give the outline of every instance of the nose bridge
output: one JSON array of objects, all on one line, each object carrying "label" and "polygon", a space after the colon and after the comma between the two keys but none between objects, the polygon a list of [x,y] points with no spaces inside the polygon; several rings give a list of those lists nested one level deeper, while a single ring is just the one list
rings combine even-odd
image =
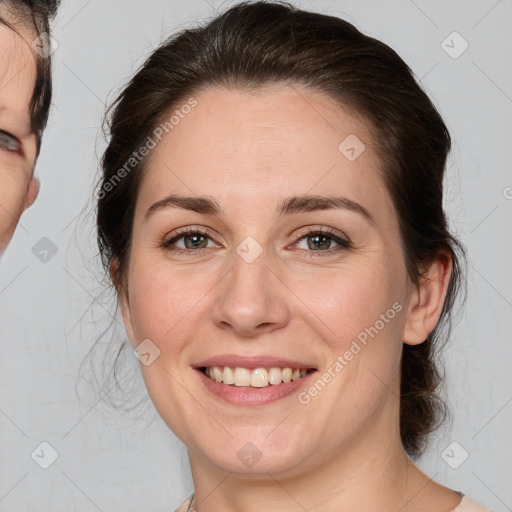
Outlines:
[{"label": "nose bridge", "polygon": [[264,331],[267,332],[283,326],[288,320],[288,305],[282,289],[282,285],[271,270],[268,255],[256,241],[247,237],[237,248],[233,257],[231,270],[223,281],[214,302],[212,310],[212,319],[218,327],[235,330],[240,336],[253,336]]}]

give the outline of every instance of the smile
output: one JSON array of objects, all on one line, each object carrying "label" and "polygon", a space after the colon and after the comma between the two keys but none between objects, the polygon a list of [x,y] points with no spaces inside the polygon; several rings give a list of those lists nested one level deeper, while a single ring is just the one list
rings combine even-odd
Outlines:
[{"label": "smile", "polygon": [[251,369],[242,367],[215,366],[203,367],[199,369],[213,381],[227,385],[239,387],[247,387],[260,388],[287,383],[301,379],[314,370],[313,369],[284,367],[284,368],[275,367],[265,368],[264,367]]}]

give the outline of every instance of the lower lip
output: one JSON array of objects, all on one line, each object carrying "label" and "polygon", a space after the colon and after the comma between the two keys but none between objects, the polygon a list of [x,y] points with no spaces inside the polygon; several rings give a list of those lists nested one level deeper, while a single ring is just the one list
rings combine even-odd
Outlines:
[{"label": "lower lip", "polygon": [[299,379],[290,382],[258,388],[257,387],[228,385],[214,381],[203,373],[200,369],[196,369],[202,382],[211,393],[232,404],[242,406],[264,405],[275,401],[290,395],[306,384],[310,377],[316,373],[316,370]]}]

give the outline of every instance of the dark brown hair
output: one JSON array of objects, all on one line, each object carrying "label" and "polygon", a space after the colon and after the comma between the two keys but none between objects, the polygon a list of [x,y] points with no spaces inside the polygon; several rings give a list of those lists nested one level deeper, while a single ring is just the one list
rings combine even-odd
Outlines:
[{"label": "dark brown hair", "polygon": [[[35,53],[37,74],[30,105],[31,130],[37,135],[37,151],[39,152],[44,129],[47,123],[51,104],[52,92],[51,55],[46,56]],[[50,20],[56,15],[60,0],[0,0],[0,4],[10,11],[16,20],[25,24],[34,30],[36,37],[44,37],[45,44],[48,44],[50,33]],[[17,33],[16,24],[1,17],[0,21]]]},{"label": "dark brown hair", "polygon": [[423,272],[441,249],[449,252],[453,260],[453,268],[440,322],[424,343],[417,346],[404,345],[401,374],[400,425],[402,443],[408,454],[415,458],[423,452],[428,436],[444,419],[445,408],[437,390],[441,380],[437,361],[437,348],[448,338],[451,312],[463,274],[457,254],[464,255],[462,248],[449,232],[443,206],[443,176],[451,142],[443,120],[402,59],[387,45],[363,34],[348,22],[338,18],[300,10],[284,2],[241,2],[202,27],[182,31],[167,40],[150,56],[112,105],[109,126],[109,143],[102,160],[103,174],[99,186],[97,211],[98,243],[105,270],[109,272],[112,262],[117,262],[120,283],[125,283],[135,205],[146,158],[142,160],[112,187],[112,179],[151,134],[162,118],[181,102],[209,86],[257,90],[273,84],[302,85],[326,94],[367,121],[372,131],[382,164],[382,172],[399,219],[403,251],[409,278],[416,285],[420,282]]}]

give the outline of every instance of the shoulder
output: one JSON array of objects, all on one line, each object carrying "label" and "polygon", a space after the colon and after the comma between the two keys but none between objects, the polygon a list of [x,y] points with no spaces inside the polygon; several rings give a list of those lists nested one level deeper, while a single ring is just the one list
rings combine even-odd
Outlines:
[{"label": "shoulder", "polygon": [[490,509],[486,508],[475,502],[468,497],[464,495],[460,503],[452,512],[492,512]]}]

